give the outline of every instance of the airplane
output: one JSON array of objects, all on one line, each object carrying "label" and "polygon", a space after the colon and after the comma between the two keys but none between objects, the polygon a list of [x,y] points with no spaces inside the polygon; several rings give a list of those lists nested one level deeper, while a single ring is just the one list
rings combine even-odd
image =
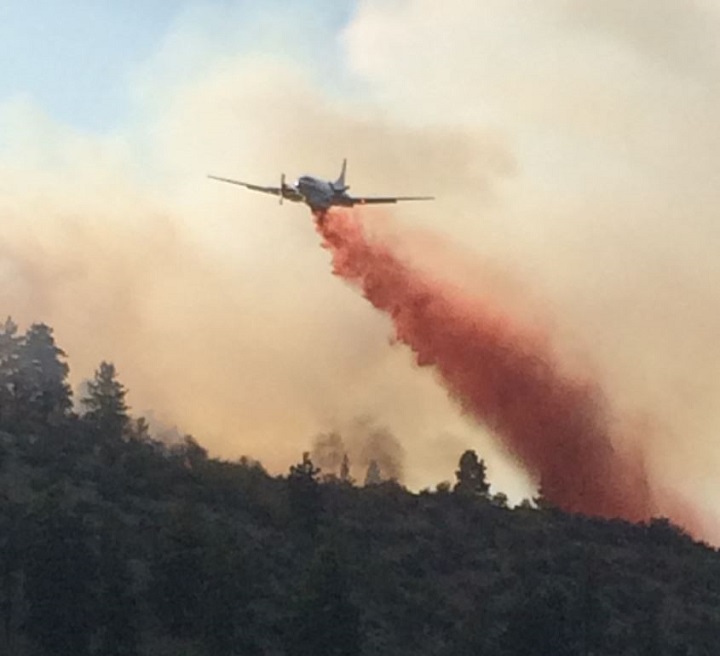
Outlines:
[{"label": "airplane", "polygon": [[307,175],[302,176],[293,185],[286,184],[285,173],[281,174],[279,187],[260,186],[237,180],[210,175],[207,176],[212,179],[245,187],[251,190],[278,196],[281,205],[285,199],[294,202],[305,202],[313,212],[322,212],[328,210],[331,206],[352,207],[356,205],[396,203],[402,201],[434,200],[433,196],[360,197],[350,196],[347,192],[350,186],[345,183],[347,160],[344,159],[339,177],[334,182],[323,180]]}]

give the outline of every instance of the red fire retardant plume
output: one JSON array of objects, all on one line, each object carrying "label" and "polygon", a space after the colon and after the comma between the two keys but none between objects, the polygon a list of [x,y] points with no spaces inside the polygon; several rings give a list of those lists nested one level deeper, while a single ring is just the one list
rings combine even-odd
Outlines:
[{"label": "red fire retardant plume", "polygon": [[544,498],[566,510],[607,517],[619,517],[637,521],[649,518],[654,513],[643,466],[619,455],[613,448],[601,393],[589,382],[570,378],[561,372],[542,337],[518,323],[488,301],[469,296],[399,260],[389,247],[366,236],[356,212],[332,210],[318,217],[317,226],[325,245],[332,253],[334,273],[360,288],[369,302],[392,318],[397,338],[411,348],[419,365],[435,367],[450,394],[468,414],[490,428],[541,483]]}]

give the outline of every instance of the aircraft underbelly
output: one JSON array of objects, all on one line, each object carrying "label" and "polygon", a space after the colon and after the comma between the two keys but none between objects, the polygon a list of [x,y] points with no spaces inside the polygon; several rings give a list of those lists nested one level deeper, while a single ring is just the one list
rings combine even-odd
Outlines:
[{"label": "aircraft underbelly", "polygon": [[316,193],[310,192],[305,194],[305,200],[308,205],[313,208],[323,209],[327,209],[333,204],[331,198],[326,194],[315,192]]}]

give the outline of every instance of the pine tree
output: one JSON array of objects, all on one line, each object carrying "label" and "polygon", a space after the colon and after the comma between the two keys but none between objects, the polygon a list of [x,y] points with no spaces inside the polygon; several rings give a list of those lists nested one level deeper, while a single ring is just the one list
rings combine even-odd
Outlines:
[{"label": "pine tree", "polygon": [[461,495],[484,498],[487,499],[489,495],[489,485],[486,479],[486,470],[484,460],[479,460],[475,450],[467,450],[462,455],[459,462],[459,468],[456,472],[457,482],[454,487],[454,492]]},{"label": "pine tree", "polygon": [[312,481],[313,483],[317,483],[317,479],[320,472],[320,469],[315,466],[311,459],[309,452],[303,452],[301,464],[291,465],[289,479],[291,481]]},{"label": "pine tree", "polygon": [[122,438],[129,425],[128,407],[125,402],[126,390],[118,380],[114,364],[103,361],[95,372],[94,379],[87,384],[88,394],[81,400],[86,409],[84,419],[91,423],[105,439],[118,440]]},{"label": "pine tree", "polygon": [[52,329],[44,323],[32,325],[25,335],[20,339],[17,354],[17,370],[15,376],[14,388],[18,411],[27,420],[35,424],[53,423],[65,415],[72,405],[70,385],[66,382],[70,367],[63,360],[67,354],[55,344]]},{"label": "pine tree", "polygon": [[295,522],[313,536],[316,531],[321,509],[321,501],[319,485],[319,480],[320,469],[313,464],[309,452],[304,452],[301,463],[291,466],[288,478],[289,504]]}]

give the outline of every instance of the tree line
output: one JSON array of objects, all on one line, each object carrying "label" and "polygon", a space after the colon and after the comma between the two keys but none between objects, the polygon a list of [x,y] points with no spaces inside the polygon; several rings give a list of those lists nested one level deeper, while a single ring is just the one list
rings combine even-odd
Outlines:
[{"label": "tree line", "polygon": [[21,656],[171,656],[228,656],[249,654],[361,656],[367,654],[527,656],[684,655],[714,654],[720,635],[720,560],[715,550],[694,541],[665,519],[642,525],[569,515],[538,500],[510,509],[503,494],[492,494],[483,461],[473,450],[461,453],[453,481],[416,493],[408,491],[370,456],[362,487],[351,478],[347,452],[316,449],[318,444],[343,444],[342,437],[318,440],[284,475],[273,476],[250,457],[229,461],[212,458],[191,435],[171,445],[153,437],[142,419],[132,417],[125,401],[126,391],[111,363],[101,363],[75,406],[69,385],[66,358],[46,324],[34,324],[22,335],[9,319],[0,334],[0,653]]}]

